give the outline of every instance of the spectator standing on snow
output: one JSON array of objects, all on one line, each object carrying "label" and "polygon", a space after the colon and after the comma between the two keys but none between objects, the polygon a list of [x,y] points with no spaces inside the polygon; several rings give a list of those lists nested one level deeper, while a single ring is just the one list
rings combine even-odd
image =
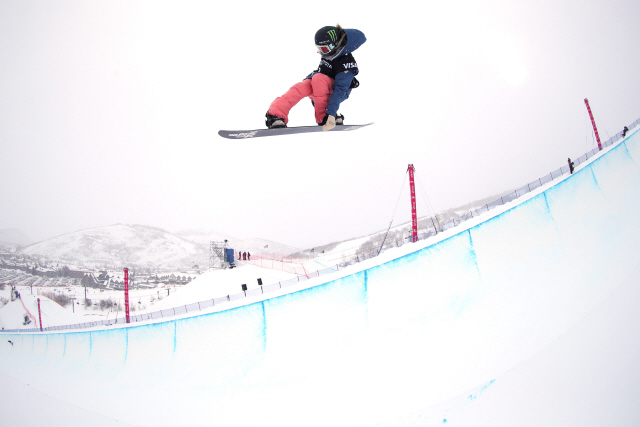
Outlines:
[{"label": "spectator standing on snow", "polygon": [[574,163],[570,160],[572,159],[568,158],[568,162],[570,170],[570,174],[573,174],[574,170]]},{"label": "spectator standing on snow", "polygon": [[624,126],[622,134],[623,139],[626,135],[626,134],[629,130],[627,126]]}]

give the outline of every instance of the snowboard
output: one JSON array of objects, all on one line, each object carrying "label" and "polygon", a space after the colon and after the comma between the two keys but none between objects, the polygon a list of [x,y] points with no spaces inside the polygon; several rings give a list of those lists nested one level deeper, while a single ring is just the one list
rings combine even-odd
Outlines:
[{"label": "snowboard", "polygon": [[[230,131],[226,130],[221,130],[217,133],[222,137],[230,139],[240,139],[264,137],[269,136],[284,135],[319,132],[323,132],[322,126],[314,126],[290,127],[273,129],[241,130]],[[369,124],[359,125],[340,125],[326,132],[333,132],[350,131],[374,124],[369,122]]]}]

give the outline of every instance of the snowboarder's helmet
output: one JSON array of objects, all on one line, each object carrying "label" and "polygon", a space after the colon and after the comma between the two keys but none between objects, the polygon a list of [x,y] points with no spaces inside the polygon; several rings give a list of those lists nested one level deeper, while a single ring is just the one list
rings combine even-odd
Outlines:
[{"label": "snowboarder's helmet", "polygon": [[337,48],[341,38],[342,32],[338,27],[332,26],[325,26],[318,30],[315,35],[315,43],[318,50],[318,53],[324,56],[329,54]]}]

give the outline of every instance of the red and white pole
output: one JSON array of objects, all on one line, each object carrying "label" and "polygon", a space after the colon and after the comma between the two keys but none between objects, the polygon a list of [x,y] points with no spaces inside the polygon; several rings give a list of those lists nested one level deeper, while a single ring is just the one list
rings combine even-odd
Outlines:
[{"label": "red and white pole", "polygon": [[599,135],[595,122],[589,103],[587,98],[585,98],[584,101],[586,105],[591,121],[596,137],[596,138],[598,145],[599,150],[603,150],[602,149],[601,143]]},{"label": "red and white pole", "polygon": [[417,222],[416,199],[415,190],[414,173],[414,169],[413,164],[409,164],[408,169],[409,167],[410,189],[411,198],[412,220],[412,242],[418,242],[417,229]]},{"label": "red and white pole", "polygon": [[124,268],[124,278],[125,300],[125,307],[126,319],[126,323],[130,323],[129,299],[129,283],[128,268]]},{"label": "red and white pole", "polygon": [[39,323],[40,331],[43,331],[41,316],[40,298],[37,298],[38,306],[39,319]]}]

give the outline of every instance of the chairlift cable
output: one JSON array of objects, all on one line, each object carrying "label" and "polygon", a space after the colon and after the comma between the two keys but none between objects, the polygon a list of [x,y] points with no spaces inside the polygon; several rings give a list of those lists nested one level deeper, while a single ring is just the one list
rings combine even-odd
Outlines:
[{"label": "chairlift cable", "polygon": [[[438,223],[438,227],[442,228],[437,217],[437,214],[430,201],[430,200],[426,194],[426,191],[422,182],[419,175],[416,172],[416,177],[418,178],[418,182],[423,195],[426,201],[428,211],[432,212],[434,214],[431,216],[435,217],[436,222]],[[432,223],[437,232],[438,231],[434,224],[432,219]],[[414,171],[415,173],[415,169],[414,167]]]},{"label": "chairlift cable", "polygon": [[407,179],[408,171],[408,169],[405,173],[404,179],[402,185],[397,201],[393,214],[386,233],[384,238],[378,251],[378,255],[379,255],[385,242],[395,217],[402,195],[405,184]]},{"label": "chairlift cable", "polygon": [[[611,138],[609,134],[608,133],[607,129],[603,127],[602,127],[605,131],[605,132],[610,140],[610,138]],[[596,120],[595,113],[594,115],[594,120]],[[592,113],[593,115],[593,112]]]}]

